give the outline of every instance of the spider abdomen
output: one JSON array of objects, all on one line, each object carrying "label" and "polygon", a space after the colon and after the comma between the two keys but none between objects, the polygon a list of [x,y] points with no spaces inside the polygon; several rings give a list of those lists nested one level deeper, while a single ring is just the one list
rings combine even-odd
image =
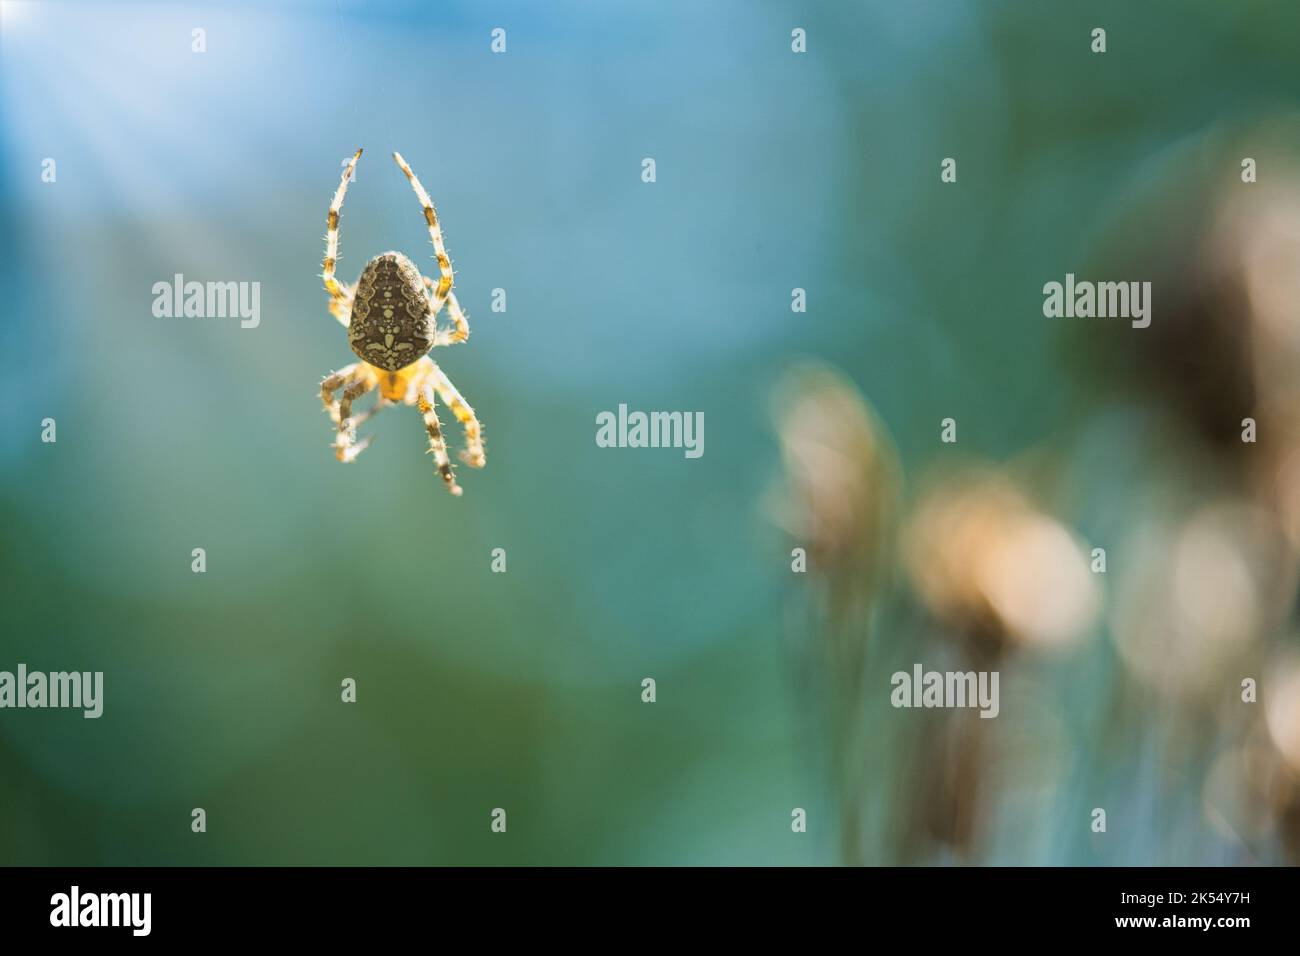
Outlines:
[{"label": "spider abdomen", "polygon": [[370,259],[362,273],[355,290],[348,333],[350,347],[357,356],[371,365],[391,371],[397,371],[417,361],[432,348],[434,331],[430,318],[430,306],[419,271],[407,257],[397,252],[388,252]]}]

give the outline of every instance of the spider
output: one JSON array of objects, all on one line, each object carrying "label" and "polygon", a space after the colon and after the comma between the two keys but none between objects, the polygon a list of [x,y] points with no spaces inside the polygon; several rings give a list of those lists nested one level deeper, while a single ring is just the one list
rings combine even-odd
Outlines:
[{"label": "spider", "polygon": [[[434,402],[440,396],[464,429],[467,448],[459,456],[468,466],[482,468],[486,463],[481,426],[473,410],[428,353],[432,348],[465,342],[469,334],[468,322],[452,290],[454,278],[434,206],[414,173],[398,152],[392,155],[421,202],[440,272],[438,283],[422,275],[411,259],[396,251],[381,253],[366,264],[354,288],[336,279],[339,217],[347,186],[363,150],[359,148],[348,164],[329,208],[322,278],[330,297],[329,310],[348,330],[349,346],[361,360],[328,375],[321,384],[321,398],[337,429],[334,446],[339,462],[352,462],[370,444],[370,438],[357,442],[356,428],[383,408],[399,402],[416,406],[422,415],[438,472],[452,495],[460,495]],[[354,418],[352,404],[375,388],[379,393],[374,405]],[[454,328],[438,329],[436,319],[445,304]]]}]

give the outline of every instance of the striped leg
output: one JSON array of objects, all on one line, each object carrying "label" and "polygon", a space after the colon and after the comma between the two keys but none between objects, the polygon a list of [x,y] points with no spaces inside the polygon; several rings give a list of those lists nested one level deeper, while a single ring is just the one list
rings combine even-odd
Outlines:
[{"label": "striped leg", "polygon": [[360,365],[360,362],[351,364],[326,377],[321,384],[321,394],[323,405],[336,425],[339,421],[339,406],[333,394],[353,379]]},{"label": "striped leg", "polygon": [[[371,407],[358,414],[353,417],[353,425],[354,429],[359,427],[373,417],[381,410],[394,404],[380,396]],[[368,438],[366,444],[370,443]]]},{"label": "striped leg", "polygon": [[430,453],[434,455],[437,469],[452,496],[462,495],[462,489],[456,482],[448,456],[446,443],[442,433],[440,422],[436,413],[434,391],[430,383],[426,382],[420,385],[417,397],[417,405],[423,416],[430,443]]},{"label": "striped leg", "polygon": [[344,388],[339,404],[339,415],[338,428],[335,445],[336,456],[340,462],[351,462],[370,444],[370,437],[359,443],[356,442],[356,427],[361,419],[354,420],[352,416],[352,403],[376,387],[377,381],[373,376],[359,376],[352,381]]},{"label": "striped leg", "polygon": [[453,284],[453,274],[450,261],[445,250],[441,229],[433,204],[427,193],[409,166],[396,151],[392,156],[411,184],[423,208],[424,215],[435,251],[435,255],[440,271],[440,279],[433,294],[433,313],[437,314],[450,292]]},{"label": "striped leg", "polygon": [[343,172],[340,184],[331,202],[327,218],[326,251],[324,259],[322,276],[325,289],[331,295],[330,311],[346,327],[349,323],[349,304],[352,292],[335,278],[335,271],[338,255],[338,238],[339,216],[348,184],[362,152],[360,147]]},{"label": "striped leg", "polygon": [[480,468],[485,466],[486,462],[481,426],[473,410],[441,369],[431,360],[430,378],[439,395],[464,428],[466,440],[466,449],[460,453],[461,460],[472,467]]},{"label": "striped leg", "polygon": [[[461,343],[467,341],[469,334],[469,327],[467,317],[462,310],[453,292],[448,294],[446,302],[449,315],[454,325],[454,329],[436,329],[434,338],[433,347],[438,347]],[[426,276],[420,276],[430,294],[431,309],[437,301],[433,298],[434,282]],[[436,319],[437,312],[432,312]]]},{"label": "striped leg", "polygon": [[373,436],[368,436],[359,442],[350,442],[344,447],[341,445],[336,445],[336,456],[338,460],[345,463],[349,463],[355,460],[371,443]]}]

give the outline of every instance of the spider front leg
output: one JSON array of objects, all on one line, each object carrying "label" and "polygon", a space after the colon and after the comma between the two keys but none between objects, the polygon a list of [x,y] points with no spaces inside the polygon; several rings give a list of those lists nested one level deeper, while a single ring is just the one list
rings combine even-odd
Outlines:
[{"label": "spider front leg", "polygon": [[[469,336],[469,327],[467,318],[453,293],[449,293],[446,300],[449,315],[454,325],[454,329],[435,329],[433,347],[440,347],[466,342]],[[434,308],[437,304],[434,281],[426,276],[421,276],[430,298],[431,314],[435,324],[438,311]]]},{"label": "spider front leg", "polygon": [[339,420],[339,406],[333,394],[354,378],[360,365],[360,362],[351,364],[326,377],[321,384],[321,396],[324,407],[336,425]]},{"label": "spider front leg", "polygon": [[351,418],[351,427],[340,435],[348,435],[353,443],[343,446],[341,437],[335,446],[338,459],[345,463],[355,460],[372,442],[374,436],[369,436],[358,442],[354,442],[357,429],[384,408],[394,404],[381,397],[370,407]]},{"label": "spider front leg", "polygon": [[[371,438],[367,438],[360,442],[356,442],[356,427],[377,412],[384,402],[377,402],[375,406],[356,418],[352,416],[352,403],[376,387],[378,380],[363,363],[358,362],[348,366],[331,375],[322,382],[322,400],[337,428],[335,446],[337,459],[342,462],[351,462],[369,446]],[[339,399],[335,402],[334,395],[341,387],[343,391]]]},{"label": "spider front leg", "polygon": [[329,307],[331,312],[345,327],[349,325],[351,304],[352,290],[335,278],[338,250],[339,217],[347,187],[362,152],[359,148],[345,169],[339,186],[331,202],[327,217],[326,251],[323,263],[322,277],[325,289],[331,297]]},{"label": "spider front leg", "polygon": [[466,449],[460,453],[461,460],[471,467],[482,468],[486,463],[481,426],[473,410],[449,379],[436,363],[431,360],[429,375],[433,385],[444,402],[451,410],[464,429],[466,440]]},{"label": "spider front leg", "polygon": [[372,376],[365,376],[350,383],[345,387],[340,398],[338,430],[335,445],[337,458],[341,462],[351,462],[370,445],[370,437],[358,443],[356,439],[356,427],[359,421],[352,418],[352,403],[376,387],[377,382]]},{"label": "spider front leg", "polygon": [[394,152],[393,157],[412,186],[421,204],[432,242],[440,272],[440,279],[433,293],[433,314],[437,314],[451,291],[454,279],[451,264],[444,245],[441,229],[432,201],[410,167],[398,153]]},{"label": "spider front leg", "polygon": [[417,406],[423,417],[430,444],[430,453],[434,454],[436,466],[450,493],[455,496],[462,495],[462,489],[456,482],[448,456],[446,443],[442,433],[440,422],[436,413],[434,389],[429,382],[421,383],[417,397]]}]

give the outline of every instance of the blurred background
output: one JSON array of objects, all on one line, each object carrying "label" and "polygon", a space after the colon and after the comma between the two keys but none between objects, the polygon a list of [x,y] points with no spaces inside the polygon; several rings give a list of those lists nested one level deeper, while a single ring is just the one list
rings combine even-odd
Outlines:
[{"label": "blurred background", "polygon": [[[31,710],[0,712],[0,862],[15,864],[1274,864],[1300,861],[1300,646],[1296,608],[1300,520],[1300,7],[1286,2],[907,3],[81,2],[3,0],[0,9],[0,277],[5,373],[0,378],[0,669],[104,671],[104,717]],[[319,282],[325,214],[343,159],[367,147],[342,213],[340,278],[352,283],[369,256],[396,247],[434,271],[419,207],[387,153],[400,149],[436,200],[473,337],[435,356],[484,420],[489,467],[459,472],[466,496],[452,500],[437,481],[417,414],[398,408],[366,425],[376,442],[353,466],[336,464],[318,382],[353,359]],[[890,707],[890,674],[912,668],[1000,671],[1000,715]],[[1065,277],[1153,282],[1153,322],[1043,318],[1041,287]],[[704,412],[705,454],[596,447],[595,415],[618,407]],[[184,278],[261,283],[261,322],[154,317],[152,286]],[[508,810],[508,835],[489,832],[494,807]],[[190,833],[191,808],[207,810],[208,833]],[[957,183],[939,182],[942,158],[957,159]],[[357,680],[357,704],[340,703],[342,678]],[[1258,183],[1241,182],[1242,158],[1257,160]],[[492,548],[507,550],[507,573],[491,573]],[[57,444],[40,441],[42,419],[57,420]],[[945,417],[957,420],[957,443],[939,442]],[[791,53],[793,28],[807,30],[807,53]],[[657,680],[657,702],[641,702],[642,678]]]}]

